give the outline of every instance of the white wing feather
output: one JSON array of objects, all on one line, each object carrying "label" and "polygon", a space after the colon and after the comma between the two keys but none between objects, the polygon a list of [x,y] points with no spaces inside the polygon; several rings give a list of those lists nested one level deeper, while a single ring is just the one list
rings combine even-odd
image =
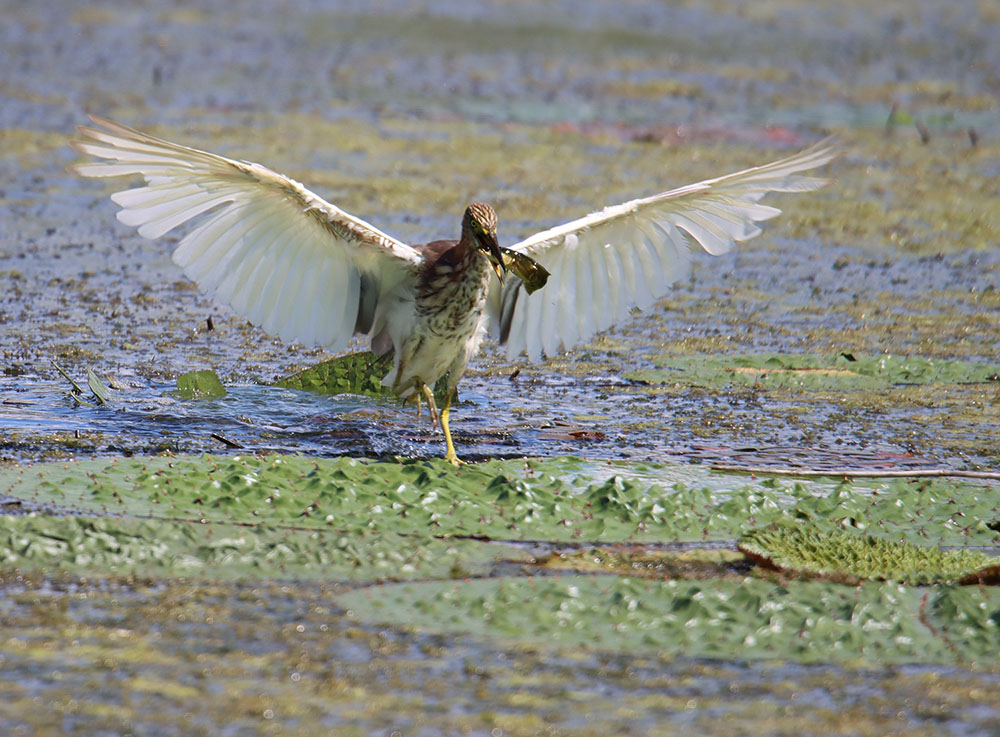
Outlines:
[{"label": "white wing feather", "polygon": [[323,345],[335,350],[346,346],[357,327],[363,280],[382,297],[401,285],[424,260],[416,250],[330,204],[295,181],[258,164],[230,159],[159,139],[105,119],[91,117],[99,127],[79,127],[84,138],[71,142],[75,150],[104,160],[78,164],[71,169],[86,177],[144,176],[146,186],[115,193],[111,199],[122,208],[116,215],[121,222],[137,228],[141,236],[154,239],[201,215],[204,221],[182,239],[172,256],[184,273],[214,298],[282,340]]},{"label": "white wing feather", "polygon": [[524,350],[532,361],[568,348],[627,318],[633,307],[645,308],[668,291],[671,285],[686,276],[690,268],[690,245],[694,242],[710,254],[720,255],[762,232],[756,223],[777,216],[781,210],[758,203],[767,192],[805,192],[823,187],[828,180],[798,174],[825,164],[840,153],[837,144],[829,138],[800,153],[772,163],[613,206],[534,235],[511,247],[532,257],[551,273],[547,285],[529,295],[522,289],[520,280],[510,279],[502,286],[492,283],[486,306],[492,336],[506,345],[509,360]]}]

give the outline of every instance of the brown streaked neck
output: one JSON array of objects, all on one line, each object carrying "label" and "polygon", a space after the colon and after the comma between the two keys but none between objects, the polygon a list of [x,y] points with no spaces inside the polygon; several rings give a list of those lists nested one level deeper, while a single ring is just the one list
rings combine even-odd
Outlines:
[{"label": "brown streaked neck", "polygon": [[455,256],[462,259],[466,258],[470,249],[476,249],[476,240],[470,222],[468,218],[463,218],[461,229],[461,235],[459,240],[456,244],[456,252]]}]

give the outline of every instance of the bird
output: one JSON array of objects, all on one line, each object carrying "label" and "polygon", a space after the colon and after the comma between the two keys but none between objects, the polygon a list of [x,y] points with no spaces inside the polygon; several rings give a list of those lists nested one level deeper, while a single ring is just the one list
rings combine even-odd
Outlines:
[{"label": "bird", "polygon": [[[450,429],[450,409],[456,387],[487,334],[505,348],[508,361],[523,353],[532,362],[565,351],[629,317],[633,308],[647,308],[689,272],[692,246],[718,256],[762,232],[758,224],[779,214],[781,210],[759,202],[765,194],[803,192],[822,188],[829,180],[802,173],[824,165],[840,153],[840,143],[829,137],[794,155],[763,165],[611,206],[532,235],[509,247],[499,246],[497,213],[486,203],[472,202],[463,213],[459,238],[410,246],[318,196],[300,183],[258,163],[234,159],[164,140],[104,118],[90,115],[92,124],[79,126],[70,146],[90,158],[69,168],[81,177],[143,177],[144,185],[112,193],[119,221],[153,240],[196,220],[174,249],[172,259],[204,292],[280,340],[343,350],[355,335],[368,336],[373,353],[393,356],[392,367],[381,381],[405,402],[426,400],[433,427],[439,427],[445,439],[445,461],[460,465]],[[443,405],[439,411],[431,387],[447,375]]]}]

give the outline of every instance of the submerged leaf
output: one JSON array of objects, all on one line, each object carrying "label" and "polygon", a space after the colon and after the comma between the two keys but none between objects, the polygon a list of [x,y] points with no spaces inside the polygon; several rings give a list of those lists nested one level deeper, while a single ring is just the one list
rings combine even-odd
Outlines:
[{"label": "submerged leaf", "polygon": [[203,370],[186,373],[177,378],[177,389],[173,395],[182,399],[205,398],[215,398],[225,396],[226,390],[213,370]]}]

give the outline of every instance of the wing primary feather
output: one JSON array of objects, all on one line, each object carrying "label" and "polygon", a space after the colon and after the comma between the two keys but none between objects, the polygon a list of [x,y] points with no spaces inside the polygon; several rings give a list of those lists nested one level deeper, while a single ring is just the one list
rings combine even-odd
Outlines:
[{"label": "wing primary feather", "polygon": [[152,186],[144,186],[114,193],[110,197],[114,203],[123,208],[138,208],[169,201],[190,194],[205,191],[200,185],[188,182],[179,184],[172,182],[168,185]]},{"label": "wing primary feather", "polygon": [[134,164],[112,164],[104,162],[73,164],[69,169],[80,176],[92,178],[105,178],[141,174],[148,180],[154,177],[160,177],[172,179],[176,176],[177,170],[176,166],[170,165],[147,165],[138,170]]},{"label": "wing primary feather", "polygon": [[718,255],[729,251],[735,245],[732,238],[726,233],[702,218],[694,211],[687,210],[682,213],[676,213],[670,220],[671,224],[684,230],[709,254]]},{"label": "wing primary feather", "polygon": [[592,247],[586,250],[585,254],[589,263],[589,268],[592,286],[591,310],[593,317],[585,332],[581,332],[581,337],[590,338],[598,329],[602,329],[607,323],[607,317],[611,310],[608,274],[605,268],[603,255],[604,247]]},{"label": "wing primary feather", "polygon": [[698,223],[707,230],[716,234],[720,240],[735,241],[744,230],[749,221],[745,218],[732,218],[725,216],[729,213],[720,213],[713,210],[714,202],[706,201],[697,208],[692,208],[688,211],[684,211],[684,215]]},{"label": "wing primary feather", "polygon": [[641,231],[633,236],[630,250],[636,260],[636,271],[634,301],[637,306],[644,309],[654,302],[653,292],[650,288],[650,277],[656,270],[651,253],[646,246],[646,236]]},{"label": "wing primary feather", "polygon": [[236,192],[231,189],[227,191],[202,191],[169,201],[161,202],[143,207],[131,207],[123,209],[117,213],[118,220],[124,224],[136,227],[144,225],[151,225],[163,222],[182,214],[186,218],[175,223],[174,227],[224,201],[233,199]]},{"label": "wing primary feather", "polygon": [[605,260],[608,265],[610,292],[610,302],[615,310],[611,316],[612,320],[616,321],[627,317],[630,304],[629,294],[621,256],[616,247],[608,246],[604,248]]},{"label": "wing primary feather", "polygon": [[308,291],[304,290],[303,297],[309,306],[309,311],[304,331],[313,336],[312,343],[326,346],[333,341],[335,337],[332,332],[327,330],[324,323],[324,316],[329,310],[328,305],[331,298],[325,289],[328,279],[328,273],[332,266],[332,260],[321,253],[313,255],[312,267],[310,271],[310,280],[307,284]]},{"label": "wing primary feather", "polygon": [[564,252],[564,256],[561,273],[561,280],[556,309],[556,327],[553,341],[556,350],[574,345],[577,341],[580,334],[580,329],[578,320],[581,312],[587,311],[592,308],[586,296],[578,294],[578,284],[577,279],[578,263],[581,258],[586,258],[586,254],[575,250]]},{"label": "wing primary feather", "polygon": [[659,299],[668,287],[687,276],[690,270],[691,254],[689,246],[689,239],[671,222],[665,219],[649,222],[651,233],[647,232],[651,241],[657,244],[660,251],[660,260],[664,267],[660,289],[654,296]]},{"label": "wing primary feather", "polygon": [[522,291],[521,285],[512,280],[510,286],[505,286],[501,292],[501,297],[499,315],[499,330],[498,341],[501,345],[509,343],[513,319],[519,296]]},{"label": "wing primary feather", "polygon": [[532,295],[523,295],[521,301],[526,308],[518,312],[523,316],[525,349],[530,359],[537,361],[541,357],[542,351],[541,329],[542,313],[545,303],[545,288]]},{"label": "wing primary feather", "polygon": [[621,274],[619,270],[619,263],[614,247],[607,245],[601,248],[601,259],[608,282],[608,310],[603,321],[605,327],[614,323],[618,316],[619,306],[621,302]]},{"label": "wing primary feather", "polygon": [[172,254],[173,261],[179,266],[206,291],[213,291],[203,283],[215,264],[222,258],[252,224],[252,220],[237,203],[219,211],[194,230],[185,236]]},{"label": "wing primary feather", "polygon": [[[219,205],[232,200],[232,196],[227,194],[200,202],[199,204],[182,211],[173,213],[163,218],[141,225],[138,229],[138,233],[145,238],[156,239],[178,226],[199,215]],[[119,216],[129,211],[123,210],[119,212]]]},{"label": "wing primary feather", "polygon": [[226,298],[233,310],[254,322],[248,310],[252,299],[258,293],[253,290],[253,280],[261,265],[269,257],[268,250],[273,242],[274,233],[273,222],[284,220],[280,212],[266,217],[249,232],[240,246],[240,253],[234,255],[229,275],[221,282],[217,294]]},{"label": "wing primary feather", "polygon": [[741,242],[760,234],[761,230],[756,224],[754,219],[748,211],[742,208],[738,210],[733,206],[715,202],[706,202],[702,205],[701,212],[703,216],[710,219],[727,232],[734,241]]},{"label": "wing primary feather", "polygon": [[179,169],[193,170],[193,166],[188,162],[178,158],[174,155],[157,150],[136,150],[126,146],[109,147],[82,141],[73,146],[79,152],[99,158],[125,164],[133,165],[138,173],[147,166],[154,166],[167,165]]},{"label": "wing primary feather", "polygon": [[550,356],[555,355],[559,344],[557,324],[560,291],[564,282],[563,273],[563,263],[566,257],[565,251],[561,249],[554,254],[551,260],[550,277],[545,289],[539,291],[544,295],[544,302],[539,322],[539,336],[542,349]]},{"label": "wing primary feather", "polygon": [[541,300],[535,295],[528,295],[522,291],[518,298],[519,308],[514,310],[508,346],[508,354],[511,358],[522,351],[533,361],[538,360],[540,353],[540,344],[534,352],[528,339],[528,332],[529,328],[528,317],[531,313],[533,306],[539,304]]},{"label": "wing primary feather", "polygon": [[[591,258],[586,253],[584,249],[576,253],[575,263],[576,267],[576,288],[577,292],[576,309],[576,336],[583,339],[588,337],[593,331],[593,326],[600,321],[600,316],[595,308],[597,296]],[[569,341],[564,338],[564,345],[568,348],[577,340]]]},{"label": "wing primary feather", "polygon": [[[284,219],[283,212],[257,211],[251,210],[246,217],[246,223],[241,222],[238,231],[244,231],[229,249],[224,253],[206,277],[207,282],[216,285],[215,292],[235,308],[233,297],[238,290],[244,286],[252,268],[263,255],[260,243],[266,237],[272,221]],[[200,244],[192,243],[192,250],[198,248]]]},{"label": "wing primary feather", "polygon": [[297,331],[286,331],[286,327],[294,310],[296,297],[303,275],[300,265],[301,258],[307,247],[300,235],[300,228],[292,227],[285,230],[274,243],[269,272],[263,284],[258,302],[265,315],[260,324],[266,332],[283,338],[301,342],[302,338]]},{"label": "wing primary feather", "polygon": [[249,319],[255,324],[263,326],[265,319],[273,308],[273,304],[265,301],[265,289],[283,260],[279,261],[282,253],[287,247],[287,236],[289,228],[285,222],[280,221],[267,233],[263,244],[259,249],[261,256],[247,280],[247,285],[244,292],[247,296],[247,301],[243,306]]},{"label": "wing primary feather", "polygon": [[247,207],[238,202],[220,211],[217,216],[186,236],[174,251],[173,258],[176,263],[207,292],[213,293],[225,275],[225,269],[220,267],[238,248],[244,236],[253,226],[257,219],[254,214],[246,211]]}]

